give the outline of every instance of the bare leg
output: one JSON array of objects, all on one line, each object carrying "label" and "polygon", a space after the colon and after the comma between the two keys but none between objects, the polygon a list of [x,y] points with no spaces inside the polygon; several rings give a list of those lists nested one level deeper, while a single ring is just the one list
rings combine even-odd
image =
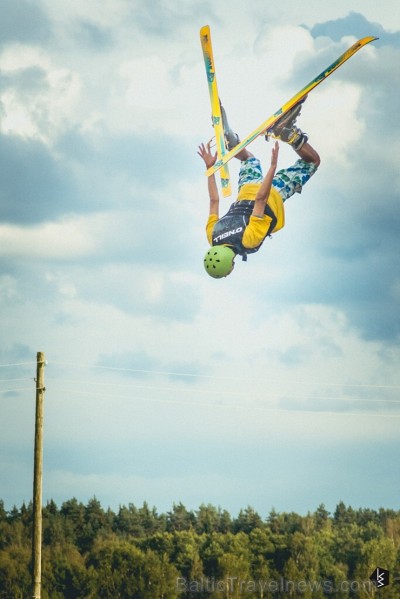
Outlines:
[{"label": "bare leg", "polygon": [[255,156],[246,149],[248,148],[245,148],[239,152],[235,157],[236,158],[241,161],[244,161],[252,157],[254,157]]},{"label": "bare leg", "polygon": [[302,159],[306,162],[310,162],[316,164],[317,168],[319,166],[320,162],[320,157],[319,155],[313,147],[307,142],[298,150],[295,150],[296,152],[300,157]]}]

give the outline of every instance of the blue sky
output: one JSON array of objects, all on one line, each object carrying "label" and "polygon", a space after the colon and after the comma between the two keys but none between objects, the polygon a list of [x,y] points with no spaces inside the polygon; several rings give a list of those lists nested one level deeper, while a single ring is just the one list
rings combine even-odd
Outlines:
[{"label": "blue sky", "polygon": [[[0,155],[0,496],[9,508],[32,498],[35,353],[46,352],[46,376],[43,501],[52,498],[59,504],[73,496],[85,502],[95,495],[105,507],[145,501],[164,512],[180,501],[193,510],[208,502],[234,513],[251,504],[264,517],[272,510],[305,513],[323,503],[332,511],[340,500],[355,507],[398,508],[400,451],[399,346],[400,322],[398,124],[394,115],[399,88],[400,10],[397,2],[338,1],[333,3],[282,1],[279,8],[259,0],[247,11],[242,2],[87,0],[64,2],[57,0],[0,2]],[[310,95],[298,122],[322,157],[321,168],[301,194],[287,201],[285,227],[225,280],[212,280],[203,272],[202,259],[206,249],[207,183],[196,146],[212,136],[208,93],[198,31],[203,24],[211,25],[220,93],[233,127],[243,136],[250,132],[362,35],[379,36]],[[267,166],[271,147],[258,139],[251,147]],[[281,147],[279,166],[289,166],[295,157],[291,148]],[[239,164],[232,162],[230,170],[235,182]]]}]

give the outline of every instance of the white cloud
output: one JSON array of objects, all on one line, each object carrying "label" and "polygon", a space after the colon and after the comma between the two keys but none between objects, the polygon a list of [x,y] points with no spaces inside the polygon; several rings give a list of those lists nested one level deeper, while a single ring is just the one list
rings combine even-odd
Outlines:
[{"label": "white cloud", "polygon": [[[2,115],[0,130],[5,134],[37,139],[44,143],[49,144],[62,132],[77,121],[76,111],[81,97],[81,84],[79,75],[61,66],[55,65],[49,55],[43,51],[34,47],[15,45],[6,49],[0,58],[0,67],[10,83],[0,95],[0,103],[2,107]],[[36,73],[37,83],[32,89],[24,89],[22,81],[24,71],[28,77],[32,77],[32,69],[39,69]]]},{"label": "white cloud", "polygon": [[360,115],[360,107],[363,101],[364,91],[357,85],[334,81],[330,81],[325,85],[311,93],[304,107],[300,125],[306,131],[311,131],[310,141],[318,150],[323,160],[323,167],[326,173],[330,173],[332,180],[337,180],[337,168],[341,171],[351,168],[351,156],[367,130],[367,125]]},{"label": "white cloud", "polygon": [[100,5],[96,0],[86,0],[82,2],[78,0],[70,0],[67,4],[61,0],[41,0],[42,5],[46,6],[46,11],[50,16],[53,22],[64,28],[66,23],[70,26],[80,20],[86,20],[99,26],[111,28],[120,25],[126,17],[131,11],[130,3],[123,0],[103,0]]},{"label": "white cloud", "polygon": [[282,25],[271,28],[269,24],[265,24],[259,34],[255,44],[255,53],[262,61],[267,61],[266,78],[272,80],[283,75],[288,79],[297,64],[307,60],[315,51],[314,41],[309,32],[303,27],[291,25]]},{"label": "white cloud", "polygon": [[93,232],[93,219],[91,224],[86,218],[78,217],[58,222],[46,223],[30,227],[24,227],[9,225],[0,225],[0,255],[11,257],[22,257],[29,260],[44,259],[50,260],[55,259],[67,260],[80,257],[93,255],[99,248],[98,235],[102,228],[106,228],[106,223],[97,223]]}]

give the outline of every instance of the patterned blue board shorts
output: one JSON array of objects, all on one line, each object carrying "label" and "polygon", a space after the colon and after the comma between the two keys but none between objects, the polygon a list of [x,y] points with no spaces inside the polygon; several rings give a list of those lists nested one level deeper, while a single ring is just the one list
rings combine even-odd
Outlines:
[{"label": "patterned blue board shorts", "polygon": [[[301,193],[302,189],[305,184],[317,170],[317,166],[313,163],[307,162],[299,158],[294,165],[288,168],[279,170],[275,175],[273,179],[272,185],[280,194],[285,201],[295,193]],[[239,174],[238,191],[245,183],[260,183],[264,180],[260,160],[254,157],[252,157],[241,163]]]}]

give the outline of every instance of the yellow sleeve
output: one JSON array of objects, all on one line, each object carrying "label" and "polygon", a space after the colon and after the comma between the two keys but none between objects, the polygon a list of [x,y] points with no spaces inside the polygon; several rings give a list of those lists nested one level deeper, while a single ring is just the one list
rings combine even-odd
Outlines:
[{"label": "yellow sleeve", "polygon": [[208,241],[211,247],[212,243],[212,233],[215,225],[218,220],[218,216],[215,214],[211,214],[208,219],[206,227],[206,232]]},{"label": "yellow sleeve", "polygon": [[250,220],[248,225],[245,230],[243,235],[242,242],[245,248],[251,249],[257,247],[264,239],[267,233],[272,220],[269,216],[265,215],[261,218],[250,215]]}]

